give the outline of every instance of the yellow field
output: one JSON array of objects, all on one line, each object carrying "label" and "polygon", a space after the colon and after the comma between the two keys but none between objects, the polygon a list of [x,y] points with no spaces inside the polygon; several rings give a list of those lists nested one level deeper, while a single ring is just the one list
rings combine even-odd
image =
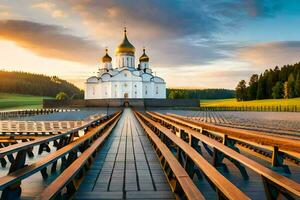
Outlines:
[{"label": "yellow field", "polygon": [[235,107],[254,106],[296,106],[300,107],[300,98],[286,99],[272,99],[262,100],[242,101],[239,102],[234,98],[230,99],[210,100],[200,100],[200,102],[201,106],[210,107]]}]

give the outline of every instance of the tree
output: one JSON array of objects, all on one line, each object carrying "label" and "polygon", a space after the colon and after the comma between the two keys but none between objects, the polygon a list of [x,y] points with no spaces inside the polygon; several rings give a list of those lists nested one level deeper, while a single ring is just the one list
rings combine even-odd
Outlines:
[{"label": "tree", "polygon": [[278,81],[272,89],[272,96],[274,99],[278,99],[283,98],[284,92],[284,87],[282,82],[280,81]]},{"label": "tree", "polygon": [[[284,97],[287,98],[300,97],[300,62],[292,65],[285,65],[280,68],[277,66],[273,69],[269,69],[265,70],[263,74],[261,74],[258,79],[258,76],[254,74],[250,77],[249,84],[247,88],[247,96],[248,94],[247,100],[260,99],[267,99],[274,98],[275,92],[273,96],[273,88],[278,90],[279,85],[275,86],[279,80],[283,84],[284,90]],[[238,94],[237,96],[241,97]]]},{"label": "tree", "polygon": [[65,100],[69,99],[69,97],[66,93],[62,92],[59,92],[56,96],[56,100]]},{"label": "tree", "polygon": [[258,81],[258,76],[257,74],[253,74],[250,79],[249,83],[248,92],[248,98],[249,100],[253,100],[256,99],[257,95]]},{"label": "tree", "polygon": [[245,80],[241,80],[238,84],[236,88],[236,97],[238,101],[243,101],[247,100],[247,91],[246,82]]},{"label": "tree", "polygon": [[294,75],[292,74],[290,74],[288,78],[288,98],[294,98],[295,96],[295,82]]},{"label": "tree", "polygon": [[265,97],[265,81],[262,75],[260,75],[260,77],[258,81],[257,97],[257,99],[264,99]]},{"label": "tree", "polygon": [[287,99],[289,98],[289,93],[288,86],[288,82],[286,82],[288,81],[284,82],[284,98]]},{"label": "tree", "polygon": [[168,98],[171,99],[183,99],[187,98],[187,93],[183,90],[173,90],[169,93]]},{"label": "tree", "polygon": [[295,95],[296,97],[300,97],[300,70],[297,75],[297,77],[295,83]]}]

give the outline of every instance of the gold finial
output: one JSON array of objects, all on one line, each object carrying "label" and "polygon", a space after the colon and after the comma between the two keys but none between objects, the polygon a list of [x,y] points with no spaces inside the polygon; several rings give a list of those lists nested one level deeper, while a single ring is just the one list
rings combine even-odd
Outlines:
[{"label": "gold finial", "polygon": [[105,52],[108,53],[108,49],[109,48],[105,47]]},{"label": "gold finial", "polygon": [[127,31],[126,26],[124,28],[124,33],[126,36]]},{"label": "gold finial", "polygon": [[143,46],[143,53],[145,53],[145,46]]}]

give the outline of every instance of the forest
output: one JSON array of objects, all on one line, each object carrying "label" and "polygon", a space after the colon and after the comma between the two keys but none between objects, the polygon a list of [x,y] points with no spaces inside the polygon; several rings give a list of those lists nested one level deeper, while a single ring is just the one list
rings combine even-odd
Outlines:
[{"label": "forest", "polygon": [[243,101],[259,99],[279,99],[284,98],[286,99],[291,98],[300,97],[300,62],[292,65],[285,65],[280,68],[277,66],[273,69],[265,70],[263,74],[257,75],[259,74],[253,74],[250,78],[248,85],[245,80],[241,80],[238,84],[236,88],[236,97],[238,101]]},{"label": "forest", "polygon": [[167,98],[172,99],[221,99],[234,98],[235,96],[235,92],[234,90],[224,89],[174,89],[170,88],[172,89],[167,89]]},{"label": "forest", "polygon": [[58,93],[63,92],[69,96],[69,97],[74,99],[83,98],[83,92],[73,84],[59,78],[55,76],[47,76],[43,75],[24,72],[12,72],[0,70],[0,92],[7,93],[25,94],[29,95],[42,96],[55,97]]}]

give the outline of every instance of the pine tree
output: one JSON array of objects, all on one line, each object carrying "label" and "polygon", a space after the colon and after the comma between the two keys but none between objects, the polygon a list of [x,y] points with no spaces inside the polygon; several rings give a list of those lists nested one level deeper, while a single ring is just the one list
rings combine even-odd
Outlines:
[{"label": "pine tree", "polygon": [[288,99],[289,95],[288,84],[287,80],[284,84],[284,98],[287,99]]},{"label": "pine tree", "polygon": [[278,99],[283,98],[284,92],[284,87],[281,81],[278,81],[272,89],[272,96],[274,99]]},{"label": "pine tree", "polygon": [[300,71],[298,71],[297,77],[295,83],[295,89],[294,87],[295,91],[295,97],[300,97]]},{"label": "pine tree", "polygon": [[247,91],[246,82],[245,80],[241,80],[238,84],[236,88],[236,97],[238,101],[243,101],[247,100]]},{"label": "pine tree", "polygon": [[257,74],[253,74],[250,79],[249,84],[249,86],[247,90],[248,90],[248,98],[249,100],[253,100],[256,99],[257,95],[258,81],[258,76]]},{"label": "pine tree", "polygon": [[288,78],[288,94],[289,92],[288,97],[290,98],[294,98],[295,96],[295,79],[293,74],[291,73]]},{"label": "pine tree", "polygon": [[265,97],[265,81],[262,75],[260,75],[260,77],[258,81],[257,97],[255,98],[260,99],[264,99]]}]

